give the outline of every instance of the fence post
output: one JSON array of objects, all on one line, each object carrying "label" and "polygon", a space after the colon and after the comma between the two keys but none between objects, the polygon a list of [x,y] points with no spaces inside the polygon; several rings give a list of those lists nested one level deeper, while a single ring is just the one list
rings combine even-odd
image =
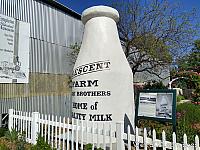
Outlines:
[{"label": "fence post", "polygon": [[136,125],[136,129],[135,132],[136,130],[135,136],[136,150],[139,150],[139,143],[140,145],[139,140],[139,130],[137,126]]},{"label": "fence post", "polygon": [[176,145],[176,135],[174,131],[173,134],[173,142],[172,147],[173,145],[173,150],[177,150]]},{"label": "fence post", "polygon": [[164,130],[163,129],[162,136],[162,144],[163,150],[166,150],[166,135]]},{"label": "fence post", "polygon": [[33,118],[31,126],[32,127],[31,132],[31,134],[32,144],[36,144],[37,142],[37,137],[39,130],[39,123],[38,125],[39,119],[39,112],[33,112],[32,115],[32,120]]},{"label": "fence post", "polygon": [[2,114],[0,114],[0,129],[2,126]]},{"label": "fence post", "polygon": [[199,150],[199,138],[196,134],[195,139],[195,150]]},{"label": "fence post", "polygon": [[8,112],[9,116],[8,129],[11,131],[13,127],[13,116],[14,110],[13,109],[9,109]]},{"label": "fence post", "polygon": [[123,122],[119,122],[117,123],[116,124],[116,140],[117,144],[116,142],[117,150],[125,150],[123,138],[124,130]]},{"label": "fence post", "polygon": [[156,132],[154,128],[153,130],[153,150],[156,150],[156,145],[157,147],[156,142]]},{"label": "fence post", "polygon": [[183,148],[184,150],[188,150],[187,140],[187,136],[188,135],[184,134],[183,138],[184,142],[183,140],[184,144],[183,142]]},{"label": "fence post", "polygon": [[144,150],[147,150],[147,131],[145,127],[144,129],[143,142],[144,146]]}]

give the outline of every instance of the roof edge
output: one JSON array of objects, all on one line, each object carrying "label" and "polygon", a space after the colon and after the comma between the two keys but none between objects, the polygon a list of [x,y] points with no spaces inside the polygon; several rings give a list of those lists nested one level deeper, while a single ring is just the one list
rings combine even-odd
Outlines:
[{"label": "roof edge", "polygon": [[54,0],[35,0],[38,1],[43,2],[56,8],[62,11],[67,13],[75,18],[79,20],[81,20],[81,15],[78,13],[69,8],[58,2]]}]

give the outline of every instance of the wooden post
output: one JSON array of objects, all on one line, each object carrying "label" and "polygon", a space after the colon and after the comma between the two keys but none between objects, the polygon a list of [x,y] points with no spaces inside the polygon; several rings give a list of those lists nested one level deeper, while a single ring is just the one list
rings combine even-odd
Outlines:
[{"label": "wooden post", "polygon": [[156,150],[156,132],[154,128],[153,131],[153,150]]},{"label": "wooden post", "polygon": [[143,141],[144,144],[144,150],[147,150],[147,131],[145,127],[144,129],[144,138],[143,136],[144,142]]},{"label": "wooden post", "polygon": [[135,129],[136,133],[135,139],[136,145],[136,150],[139,150],[139,133],[137,125],[136,127],[136,131]]},{"label": "wooden post", "polygon": [[195,150],[199,150],[199,138],[196,134],[195,139]]},{"label": "wooden post", "polygon": [[128,131],[127,135],[128,139],[128,150],[131,150],[131,139],[130,126],[128,126]]},{"label": "wooden post", "polygon": [[33,112],[32,115],[33,120],[31,125],[32,129],[31,131],[32,133],[31,134],[32,144],[36,144],[37,142],[37,138],[39,130],[39,123],[38,125],[39,119],[39,112]]},{"label": "wooden post", "polygon": [[162,142],[163,150],[166,150],[166,135],[164,130],[163,129],[162,136]]},{"label": "wooden post", "polygon": [[184,134],[183,138],[184,142],[183,140],[184,144],[183,142],[183,148],[184,150],[188,150],[187,140],[187,136],[188,135]]},{"label": "wooden post", "polygon": [[124,130],[123,126],[123,122],[120,122],[116,124],[116,138],[117,146],[117,150],[125,150],[123,138],[123,135],[124,131],[122,130]]},{"label": "wooden post", "polygon": [[173,145],[173,150],[177,150],[176,145],[176,135],[174,131],[173,134],[173,142],[172,147]]},{"label": "wooden post", "polygon": [[2,114],[0,114],[0,129],[2,126]]},{"label": "wooden post", "polygon": [[[103,149],[106,149],[106,130],[105,123],[103,123]],[[94,127],[94,126],[93,125],[93,127]]]},{"label": "wooden post", "polygon": [[13,127],[13,114],[14,110],[13,109],[9,109],[8,114],[9,112],[9,118],[8,129],[11,131]]}]

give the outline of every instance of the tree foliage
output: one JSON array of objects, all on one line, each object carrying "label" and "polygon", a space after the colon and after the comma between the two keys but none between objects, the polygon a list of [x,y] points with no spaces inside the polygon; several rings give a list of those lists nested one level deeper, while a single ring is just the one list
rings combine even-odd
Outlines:
[{"label": "tree foliage", "polygon": [[200,39],[196,40],[195,39],[194,46],[193,50],[197,50],[199,53],[200,49]]},{"label": "tree foliage", "polygon": [[[193,21],[196,20],[196,13],[194,9],[190,12],[181,12],[180,9],[179,4],[170,4],[168,0],[118,0],[120,1],[113,0],[113,7],[117,9],[120,14],[120,20],[118,24],[118,28],[119,34],[125,54],[133,72],[133,76],[139,72],[147,72],[151,74],[155,75],[161,78],[163,74],[162,70],[169,66],[173,59],[185,54],[185,51],[191,44],[196,31],[197,24]],[[72,62],[75,63],[76,58],[78,54],[80,48],[80,44],[74,43],[76,44],[69,47],[73,50],[71,54]],[[200,47],[200,43],[196,43],[197,47]]]},{"label": "tree foliage", "polygon": [[193,71],[199,73],[200,73],[200,40],[196,40],[194,43],[194,48],[192,48],[192,51],[188,54],[183,57],[181,57],[180,60],[179,58],[177,62],[178,62],[179,71]]},{"label": "tree foliage", "polygon": [[143,88],[146,89],[167,89],[167,88],[160,80],[159,82],[154,80],[155,81],[149,82],[147,82],[144,86]]},{"label": "tree foliage", "polygon": [[71,60],[72,64],[75,64],[77,58],[80,50],[81,44],[76,42],[76,43],[69,46],[70,49],[72,50],[70,54],[69,53]]},{"label": "tree foliage", "polygon": [[196,40],[194,43],[194,47],[192,49],[191,53],[188,54],[178,60],[178,72],[175,73],[175,76],[187,77],[188,80],[185,81],[180,84],[182,86],[183,84],[187,86],[187,88],[191,88],[195,89],[192,95],[192,100],[195,102],[200,102],[200,40]]},{"label": "tree foliage", "polygon": [[125,54],[130,64],[134,76],[136,72],[141,72],[146,71],[152,74],[159,76],[160,74],[159,70],[168,65],[172,60],[172,56],[177,56],[184,53],[182,51],[189,47],[195,33],[195,29],[192,21],[195,16],[195,11],[187,12],[180,12],[179,5],[175,5],[170,4],[168,0],[122,0],[120,1],[114,1],[113,6],[120,12],[120,20],[118,24],[119,35],[122,42],[124,48]]}]

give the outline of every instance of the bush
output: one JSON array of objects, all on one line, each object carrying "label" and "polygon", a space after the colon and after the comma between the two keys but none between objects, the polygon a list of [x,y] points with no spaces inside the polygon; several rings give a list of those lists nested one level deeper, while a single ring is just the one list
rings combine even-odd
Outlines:
[{"label": "bush", "polygon": [[27,143],[26,144],[25,135],[24,131],[23,133],[21,133],[13,129],[10,131],[6,129],[8,131],[5,131],[5,136],[0,138],[0,144],[3,148],[4,145],[6,145],[8,149],[13,150],[23,150],[30,149],[31,145]]},{"label": "bush", "polygon": [[4,128],[0,128],[0,137],[6,136],[5,135],[6,131],[8,131],[8,129]]},{"label": "bush", "polygon": [[197,135],[199,136],[200,134],[200,106],[188,103],[184,103],[177,106],[177,135],[180,139],[179,141],[183,140],[183,134],[185,133],[187,136],[189,144],[194,142],[194,136]]},{"label": "bush", "polygon": [[[92,150],[93,146],[93,144],[89,143],[84,146],[84,150]],[[96,150],[104,150],[101,148],[96,148]]]},{"label": "bush", "polygon": [[192,94],[192,101],[195,102],[200,102],[200,84],[199,87],[195,89],[195,90]]},{"label": "bush", "polygon": [[14,142],[18,140],[18,138],[19,132],[18,132],[14,129],[10,130],[12,131],[7,130],[9,131],[6,131],[5,135],[6,136],[4,137],[12,142]]},{"label": "bush", "polygon": [[199,87],[200,85],[200,76],[197,72],[189,71],[182,71],[184,72],[179,72],[175,74],[174,78],[177,77],[185,77],[186,79],[178,81],[182,83],[183,84],[179,84],[179,87],[182,88],[183,88],[184,85],[186,85],[185,89],[186,88],[191,89],[195,89]]},{"label": "bush", "polygon": [[88,144],[86,144],[84,148],[84,150],[92,150],[93,145],[90,143]]},{"label": "bush", "polygon": [[25,135],[23,132],[22,134],[18,134],[18,139],[16,143],[17,149],[18,150],[25,150],[26,149],[25,146],[26,142]]},{"label": "bush", "polygon": [[51,146],[46,142],[45,142],[44,138],[39,135],[38,136],[36,145],[33,145],[31,149],[32,150],[57,150],[53,148],[51,148]]},{"label": "bush", "polygon": [[[142,128],[146,128],[146,129],[151,131],[151,135],[152,135],[152,132],[154,128],[156,132],[156,135],[157,139],[161,139],[162,138],[162,134],[163,130],[166,132],[166,136],[169,131],[172,132],[172,125],[170,123],[166,122],[161,122],[150,120],[145,120],[141,119],[139,122],[138,127],[144,129]],[[169,140],[169,138],[166,139]],[[152,136],[150,136],[151,137],[152,139]]]},{"label": "bush", "polygon": [[13,143],[11,145],[12,148],[10,149],[15,149],[13,148],[14,146],[16,150],[25,150],[25,146],[26,142],[25,139],[25,135],[23,132],[22,134],[19,132],[13,129],[10,131],[6,131],[5,136],[5,137],[8,141],[9,142]]},{"label": "bush", "polygon": [[189,103],[184,103],[177,106],[177,113],[180,113],[180,116],[176,116],[179,117],[176,119],[179,119],[184,118],[185,120],[185,124],[189,124],[200,123],[200,105],[196,105]]},{"label": "bush", "polygon": [[[190,144],[194,143],[194,139],[195,135],[196,135],[200,136],[200,105],[196,105],[189,103],[185,103],[177,105],[177,109],[176,120],[177,118],[176,127],[177,142],[182,144],[183,140],[183,138],[184,132],[187,136],[187,139]],[[162,131],[164,130],[166,133],[167,140],[172,141],[172,134],[173,132],[171,123],[164,122],[160,122],[149,120],[140,120],[139,122],[139,126],[137,127],[145,128],[143,127],[150,128],[152,132],[152,130],[155,129],[157,134],[157,138],[160,139],[162,138]]]},{"label": "bush", "polygon": [[9,148],[4,144],[0,144],[0,150],[9,150]]},{"label": "bush", "polygon": [[149,82],[144,85],[144,89],[167,89],[167,88],[162,82],[162,81],[157,82],[159,81],[151,81],[153,82]]},{"label": "bush", "polygon": [[179,101],[180,103],[180,101],[185,99],[185,97],[181,95],[178,95],[176,98],[178,103]]}]

